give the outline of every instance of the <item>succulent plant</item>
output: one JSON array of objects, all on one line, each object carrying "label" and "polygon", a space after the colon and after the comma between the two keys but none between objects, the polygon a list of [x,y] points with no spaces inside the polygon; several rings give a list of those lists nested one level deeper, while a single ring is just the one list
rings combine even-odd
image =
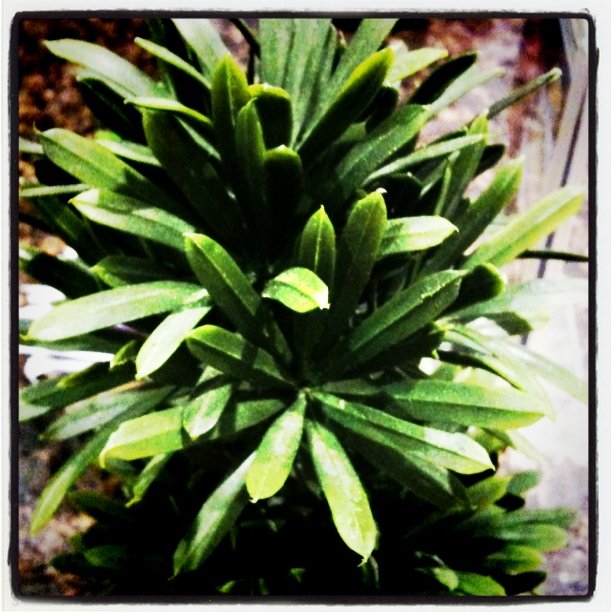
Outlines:
[{"label": "succulent plant", "polygon": [[[541,579],[539,551],[563,547],[569,514],[522,509],[525,476],[496,476],[499,455],[506,447],[522,448],[518,430],[553,412],[539,381],[546,378],[582,398],[585,384],[515,340],[535,325],[534,313],[585,293],[581,282],[536,280],[508,286],[500,268],[529,251],[583,204],[580,188],[564,186],[520,214],[505,214],[520,184],[522,160],[503,161],[504,146],[489,141],[488,121],[514,101],[558,77],[558,69],[541,76],[474,117],[467,125],[427,143],[418,134],[441,110],[500,73],[480,69],[473,52],[449,59],[440,49],[408,50],[403,43],[386,44],[394,19],[363,19],[348,44],[328,19],[261,19],[256,33],[237,20],[251,51],[245,72],[233,59],[210,21],[203,19],[151,20],[151,39],[134,41],[158,59],[158,81],[104,48],[79,40],[47,41],[49,51],[79,66],[77,76],[85,98],[104,126],[92,140],[56,127],[37,134],[36,142],[21,141],[21,151],[35,160],[39,183],[22,185],[21,197],[32,204],[23,220],[58,236],[70,247],[59,257],[24,248],[21,265],[30,276],[61,291],[67,298],[23,329],[22,342],[55,350],[93,351],[104,354],[87,369],[38,382],[21,392],[20,419],[48,418],[45,440],[79,439],[80,445],[43,490],[32,520],[31,531],[41,531],[86,469],[94,463],[120,478],[123,502],[84,492],[69,493],[73,502],[99,522],[75,541],[75,553],[57,559],[58,567],[140,571],[201,592],[439,593],[497,595],[531,590]],[[465,195],[474,178],[491,169],[492,179],[474,200]],[[406,99],[400,83],[430,67],[429,73]]]}]

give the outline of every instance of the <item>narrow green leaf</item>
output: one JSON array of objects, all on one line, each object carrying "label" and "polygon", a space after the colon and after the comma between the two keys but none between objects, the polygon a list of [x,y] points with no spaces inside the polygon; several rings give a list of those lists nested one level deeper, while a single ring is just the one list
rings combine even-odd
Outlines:
[{"label": "narrow green leaf", "polygon": [[233,389],[233,385],[227,382],[226,378],[222,376],[214,376],[208,383],[206,390],[188,403],[183,409],[182,419],[184,428],[192,439],[195,439],[211,430],[218,422],[231,397]]},{"label": "narrow green leaf", "polygon": [[93,274],[80,261],[66,260],[41,252],[36,252],[26,260],[21,259],[20,264],[21,269],[40,283],[48,285],[62,292],[67,298],[76,298],[96,292],[99,288],[98,282]]},{"label": "narrow green leaf", "polygon": [[299,395],[296,401],[274,421],[264,436],[257,449],[254,460],[246,474],[246,487],[253,502],[273,496],[281,489],[289,475],[301,441],[306,405],[306,400],[303,395]]},{"label": "narrow green leaf", "polygon": [[129,507],[141,501],[148,490],[160,474],[163,469],[172,455],[170,452],[166,454],[158,455],[151,458],[141,472],[135,481],[131,486],[131,498],[125,505]]},{"label": "narrow green leaf", "polygon": [[[322,205],[319,210],[312,215],[307,222],[298,241],[297,252],[295,260],[296,265],[312,270],[333,292],[333,287],[336,253],[336,238],[334,228]],[[313,312],[295,321],[294,328],[294,345],[297,352],[305,357],[309,356],[319,341],[325,325],[325,313]]]},{"label": "narrow green leaf", "polygon": [[184,338],[210,310],[209,306],[198,308],[192,308],[170,314],[153,330],[140,349],[136,358],[136,378],[144,378],[159,368],[171,357],[181,344]]},{"label": "narrow green leaf", "polygon": [[261,73],[263,82],[276,86],[283,87],[284,80],[296,20],[287,18],[279,19],[262,18],[259,22],[261,53]]},{"label": "narrow green leaf", "polygon": [[182,36],[197,56],[201,67],[204,74],[211,74],[214,69],[222,59],[229,52],[223,41],[210,19],[182,18],[180,19],[172,19],[172,21]]},{"label": "narrow green leaf", "polygon": [[108,460],[114,459],[133,460],[172,452],[182,449],[185,444],[182,426],[182,407],[175,407],[155,412],[124,421],[110,436],[99,454],[99,463],[104,468]]},{"label": "narrow green leaf", "polygon": [[404,172],[422,163],[442,157],[446,157],[453,153],[483,142],[483,137],[480,135],[472,134],[438,142],[427,145],[420,148],[406,156],[395,159],[391,162],[379,168],[368,177],[368,183],[372,183],[382,178],[398,173]]},{"label": "narrow green leaf", "polygon": [[126,410],[141,398],[142,391],[137,389],[132,391],[114,388],[111,392],[101,393],[90,400],[85,400],[82,405],[76,404],[69,407],[67,412],[51,424],[42,434],[43,439],[50,440],[64,440],[98,428],[104,425]]},{"label": "narrow green leaf", "polygon": [[70,201],[84,216],[97,223],[131,234],[169,246],[182,252],[184,239],[182,234],[186,232],[193,232],[195,228],[178,217],[158,208],[154,207],[143,201],[106,190],[92,189],[73,197]]},{"label": "narrow green leaf", "polygon": [[462,280],[459,293],[457,298],[454,303],[450,307],[452,311],[461,310],[475,304],[486,302],[494,298],[503,293],[506,288],[506,282],[504,277],[499,270],[490,264],[485,264],[474,267]]},{"label": "narrow green leaf", "polygon": [[286,56],[292,60],[288,63],[284,81],[284,87],[289,94],[294,104],[293,122],[293,143],[297,139],[304,124],[314,118],[316,107],[317,98],[320,93],[320,84],[329,77],[329,69],[326,65],[326,57],[329,52],[329,41],[333,40],[335,32],[330,19],[307,19],[301,18],[295,20],[290,55]]},{"label": "narrow green leaf", "polygon": [[354,71],[317,122],[313,123],[297,148],[306,166],[316,159],[317,155],[324,151],[327,146],[335,141],[368,107],[373,100],[384,81],[393,59],[393,52],[389,49],[385,49],[374,54],[356,67]]},{"label": "narrow green leaf", "polygon": [[448,52],[444,49],[426,47],[410,51],[403,41],[394,41],[390,46],[394,50],[395,58],[388,75],[388,81],[392,83],[397,83],[423,69],[433,63],[448,56]]},{"label": "narrow green leaf", "polygon": [[393,255],[424,250],[439,245],[458,229],[444,217],[432,216],[417,216],[406,218],[390,219],[387,224],[378,255],[378,259]]},{"label": "narrow green leaf", "polygon": [[147,259],[120,255],[111,255],[103,259],[90,269],[91,271],[107,285],[114,288],[126,285],[131,285],[167,279],[175,275],[173,270],[159,266]]},{"label": "narrow green leaf", "polygon": [[385,230],[387,213],[384,199],[380,193],[374,192],[357,202],[352,208],[348,219],[339,239],[330,309],[327,317],[326,328],[326,345],[329,346],[333,341],[347,326],[355,311],[362,293],[370,277]]},{"label": "narrow green leaf", "polygon": [[113,140],[101,137],[96,133],[96,141],[103,146],[119,157],[151,166],[160,167],[160,164],[149,147],[134,142],[123,140]]},{"label": "narrow green leaf", "polygon": [[[493,68],[488,70],[484,70],[479,66],[475,65],[454,80],[434,102],[429,107],[432,115],[436,114],[440,111],[476,88],[496,78],[503,76],[504,72],[501,68]],[[414,103],[415,99],[410,101]]]},{"label": "narrow green leaf", "polygon": [[471,305],[452,313],[448,317],[456,320],[467,321],[473,320],[479,317],[493,316],[505,313],[514,312],[518,313],[536,310],[549,310],[562,304],[566,305],[575,304],[586,304],[588,293],[588,287],[585,279],[568,279],[559,280],[537,279],[520,284],[507,287],[504,292],[489,300]]},{"label": "narrow green leaf", "polygon": [[174,553],[174,575],[188,571],[192,571],[198,568],[210,554],[231,528],[248,502],[248,496],[245,489],[244,482],[245,475],[248,470],[253,459],[251,454],[212,494],[205,502]]},{"label": "narrow green leaf", "polygon": [[483,561],[485,567],[502,571],[513,574],[527,572],[538,569],[542,566],[544,559],[542,555],[532,547],[514,544],[505,544],[501,550],[487,555]]},{"label": "narrow green leaf", "polygon": [[94,187],[105,189],[146,201],[153,206],[159,207],[181,216],[182,210],[175,200],[168,195],[148,179],[121,160],[101,144],[63,129],[55,128],[41,133],[39,137],[42,143],[45,153],[53,163],[82,181]]},{"label": "narrow green leaf", "polygon": [[207,236],[198,234],[186,234],[185,248],[188,260],[198,279],[208,291],[214,303],[218,305],[241,333],[250,341],[271,348],[282,355],[287,355],[286,342],[277,327],[273,324],[262,300],[233,259],[221,245]]},{"label": "narrow green leaf", "polygon": [[513,105],[518,101],[537,90],[559,79],[562,75],[561,71],[557,66],[547,72],[532,79],[523,85],[510,92],[510,94],[490,106],[487,114],[489,118],[494,117],[506,108]]},{"label": "narrow green leaf", "polygon": [[249,219],[251,228],[255,230],[255,237],[260,243],[260,248],[270,240],[269,231],[271,220],[271,214],[262,186],[265,182],[265,154],[266,148],[263,129],[254,100],[250,100],[238,113],[236,120],[236,127],[235,136],[237,160],[239,165],[237,171],[241,180],[238,184],[238,200]]},{"label": "narrow green leaf", "polygon": [[114,91],[123,97],[134,96],[154,96],[160,93],[160,88],[151,78],[135,66],[111,51],[101,46],[80,40],[66,39],[51,41],[45,41],[45,45],[54,55],[91,69],[100,75],[101,80]]},{"label": "narrow green leaf", "polygon": [[486,450],[466,435],[459,433],[453,433],[414,424],[365,405],[347,401],[318,391],[315,396],[321,403],[325,414],[342,425],[360,435],[380,442],[380,432],[391,443],[437,465],[465,474],[479,473],[493,467]]},{"label": "narrow green leaf", "polygon": [[177,55],[173,53],[166,47],[159,45],[152,41],[136,37],[134,43],[162,61],[187,75],[204,87],[206,90],[210,90],[210,80],[197,70],[190,64]]},{"label": "narrow green leaf", "polygon": [[396,295],[368,317],[337,346],[328,360],[331,365],[328,373],[336,376],[349,367],[353,367],[364,363],[383,351],[404,340],[430,323],[454,301],[458,294],[461,273],[448,270],[421,279]]},{"label": "narrow green leaf", "polygon": [[190,304],[195,304],[207,296],[201,287],[189,283],[169,281],[159,281],[112,289],[62,303],[54,307],[50,312],[33,322],[28,333],[32,337],[44,340],[55,340],[71,337],[149,316],[175,310]]},{"label": "narrow green leaf", "polygon": [[286,386],[290,384],[290,379],[280,370],[273,357],[267,352],[246,340],[238,334],[213,325],[205,325],[194,330],[186,336],[187,346],[196,357],[220,371],[240,379],[252,380],[260,383],[277,386]]},{"label": "narrow green leaf", "polygon": [[363,19],[352,38],[345,52],[341,57],[326,88],[322,102],[327,102],[336,96],[359,65],[377,51],[390,33],[397,20],[393,18],[379,18]]},{"label": "narrow green leaf", "polygon": [[66,185],[54,185],[52,186],[35,184],[27,184],[20,186],[19,193],[19,197],[26,199],[41,197],[46,197],[56,195],[70,195],[81,192],[87,189],[87,185],[82,183]]},{"label": "narrow green leaf", "polygon": [[527,211],[517,216],[507,225],[493,236],[468,257],[463,267],[470,268],[481,263],[488,262],[498,266],[508,263],[525,251],[536,245],[543,238],[555,230],[563,221],[577,212],[582,205],[584,198],[581,188],[574,186],[567,186],[552,193],[534,205]]},{"label": "narrow green leaf", "polygon": [[456,476],[447,469],[423,459],[416,454],[406,450],[387,438],[385,434],[373,429],[366,438],[359,435],[354,445],[354,449],[386,475],[419,497],[441,509],[447,509],[457,504],[458,499],[467,498],[463,486]]},{"label": "narrow green leaf", "polygon": [[212,115],[216,140],[229,176],[235,182],[234,172],[238,171],[236,155],[235,126],[238,113],[250,98],[246,76],[230,56],[228,54],[216,67],[212,76],[212,89],[211,93]]},{"label": "narrow green leaf", "polygon": [[62,384],[67,377],[62,377],[41,381],[23,389],[20,393],[19,400],[19,420],[22,422],[41,415],[55,408],[66,406],[85,399],[128,382],[132,379],[133,373],[132,368],[117,368],[109,371],[109,363],[97,363],[80,372],[79,385]]},{"label": "narrow green leaf", "polygon": [[37,533],[45,526],[55,513],[69,489],[100,452],[105,445],[109,436],[119,423],[128,418],[133,418],[150,410],[163,401],[169,394],[170,388],[164,387],[141,392],[141,399],[130,406],[128,410],[117,416],[96,434],[57,471],[46,486],[39,498],[38,503],[33,513],[29,530],[33,534]]},{"label": "narrow green leaf", "polygon": [[277,300],[290,309],[300,313],[304,313],[317,309],[329,309],[328,292],[328,287],[314,272],[304,267],[294,267],[285,270],[266,283],[262,293],[262,297]]},{"label": "narrow green leaf", "polygon": [[321,186],[314,186],[317,200],[326,202],[328,210],[332,218],[353,195],[356,189],[361,188],[370,174],[390,158],[403,146],[414,138],[427,120],[428,115],[425,108],[417,105],[405,105],[390,117],[382,122],[367,135],[367,137],[351,148],[338,165],[333,174],[333,178],[327,181]]},{"label": "narrow green leaf", "polygon": [[172,99],[157,97],[135,97],[126,99],[125,103],[146,109],[165,112],[169,112],[175,115],[181,115],[193,120],[199,125],[207,131],[212,130],[213,125],[211,119],[199,112],[182,104],[176,100]]},{"label": "narrow green leaf", "polygon": [[322,489],[331,510],[334,523],[339,534],[348,547],[362,557],[361,565],[367,561],[376,545],[377,531],[366,493],[344,449],[334,434],[323,425],[312,421],[307,421],[306,426],[311,457]]},{"label": "narrow green leaf", "polygon": [[504,390],[496,390],[465,384],[431,380],[415,380],[391,384],[384,387],[384,392],[394,400],[396,409],[391,412],[399,416],[427,422],[445,421],[468,426],[476,426],[501,429],[523,427],[533,423],[550,412],[548,406],[538,399],[520,391]]}]

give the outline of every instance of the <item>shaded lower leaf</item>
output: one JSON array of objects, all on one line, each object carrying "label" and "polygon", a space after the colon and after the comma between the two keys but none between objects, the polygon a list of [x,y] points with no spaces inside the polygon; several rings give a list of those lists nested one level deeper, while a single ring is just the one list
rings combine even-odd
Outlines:
[{"label": "shaded lower leaf", "polygon": [[54,475],[48,483],[39,498],[38,503],[32,515],[30,530],[32,534],[39,532],[53,516],[66,494],[78,478],[95,459],[102,450],[112,432],[123,420],[136,417],[152,409],[163,401],[169,394],[171,390],[168,386],[141,392],[140,399],[134,403],[125,411],[116,417],[89,440],[83,447],[70,457]]},{"label": "shaded lower leaf", "polygon": [[173,558],[175,576],[183,572],[192,571],[198,568],[210,554],[232,527],[248,501],[248,497],[244,484],[245,475],[251,464],[254,455],[250,455],[212,494],[206,501],[201,508],[185,536],[178,545]]},{"label": "shaded lower leaf", "polygon": [[157,478],[171,457],[173,453],[168,453],[155,456],[150,459],[139,475],[131,486],[131,497],[125,506],[129,507],[141,501],[149,488]]},{"label": "shaded lower leaf", "polygon": [[209,380],[206,391],[199,395],[188,403],[183,409],[182,419],[184,428],[192,439],[195,439],[211,430],[216,425],[220,418],[231,397],[233,385],[228,383],[226,378],[222,376],[216,376]]}]

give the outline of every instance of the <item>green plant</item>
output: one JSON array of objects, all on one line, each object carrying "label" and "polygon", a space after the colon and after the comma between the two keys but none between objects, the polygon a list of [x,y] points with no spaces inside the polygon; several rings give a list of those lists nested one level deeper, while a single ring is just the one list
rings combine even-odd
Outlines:
[{"label": "green plant", "polygon": [[[21,267],[33,277],[62,291],[69,298],[23,330],[22,342],[50,348],[103,351],[114,356],[77,373],[46,380],[25,389],[20,398],[20,420],[54,415],[42,438],[50,440],[82,439],[82,444],[44,489],[32,520],[32,531],[41,531],[89,464],[96,463],[119,478],[127,504],[82,491],[69,498],[98,522],[74,542],[75,552],[56,559],[56,566],[84,572],[110,571],[116,586],[129,568],[129,591],[138,592],[154,576],[175,579],[157,587],[162,592],[307,593],[363,593],[497,595],[530,591],[542,578],[539,552],[562,547],[570,517],[565,511],[525,511],[521,494],[532,475],[495,476],[499,453],[523,443],[516,430],[553,412],[539,381],[546,378],[583,398],[584,384],[516,342],[557,300],[584,296],[582,283],[538,280],[508,287],[498,268],[525,254],[583,203],[579,188],[563,187],[519,215],[503,215],[521,180],[521,159],[504,163],[476,200],[464,195],[471,180],[500,162],[505,148],[488,140],[488,120],[514,101],[558,77],[557,69],[533,81],[441,139],[420,145],[419,132],[440,110],[500,73],[478,69],[474,53],[449,59],[438,49],[407,50],[402,44],[381,48],[394,23],[391,19],[364,19],[348,45],[327,19],[260,19],[258,37],[239,21],[251,50],[247,74],[234,62],[209,20],[151,20],[152,40],[135,41],[159,60],[159,82],[101,47],[73,39],[47,42],[52,53],[80,65],[78,78],[90,104],[107,127],[90,140],[58,128],[39,133],[37,142],[21,142],[21,150],[36,160],[39,184],[22,186],[21,196],[33,205],[24,220],[59,236],[78,254],[75,260],[24,249]],[[405,102],[398,103],[401,81],[434,63],[438,65]]]}]

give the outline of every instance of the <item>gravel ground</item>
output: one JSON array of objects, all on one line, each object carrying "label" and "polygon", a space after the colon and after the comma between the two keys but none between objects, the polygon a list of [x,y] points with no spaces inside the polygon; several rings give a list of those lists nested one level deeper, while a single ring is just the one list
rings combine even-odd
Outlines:
[{"label": "gravel ground", "polygon": [[[128,43],[134,36],[147,34],[143,20],[67,20],[62,19],[24,22],[19,47],[19,134],[30,137],[33,128],[65,127],[86,135],[96,127],[95,120],[81,102],[70,67],[53,59],[41,45],[45,38],[73,37],[104,44],[151,73],[153,64],[143,51]],[[430,128],[427,137],[434,137],[439,130],[463,123],[488,104],[516,86],[555,65],[559,59],[559,37],[550,20],[496,19],[420,20],[399,34],[412,46],[443,46],[453,55],[474,48],[479,50],[483,68],[499,65],[507,70],[505,76],[462,102],[459,110],[453,107],[441,114],[439,124]],[[588,473],[586,409],[567,401],[567,396],[560,396],[558,422],[533,431],[529,436],[533,443],[543,450],[544,462],[527,461],[514,455],[508,457],[505,468],[511,470],[536,466],[542,469],[542,483],[529,498],[530,505],[537,507],[569,506],[579,511],[579,519],[570,532],[568,548],[547,556],[546,567],[550,575],[541,592],[547,595],[583,595],[588,587]],[[88,518],[64,507],[44,532],[34,537],[28,535],[27,528],[34,502],[49,476],[65,457],[66,448],[58,446],[40,448],[35,441],[39,430],[32,424],[20,430],[19,465],[19,566],[20,586],[24,595],[85,595],[103,592],[105,585],[87,583],[74,576],[60,574],[45,564],[50,557],[65,550],[67,539],[88,525]],[[497,117],[492,130],[499,140],[510,143],[509,152],[512,156],[525,149],[536,153],[545,137],[542,124],[554,135],[563,106],[564,86],[560,83]],[[558,347],[559,341],[551,340],[551,334],[542,341],[544,352],[552,356],[578,360],[578,370],[586,376],[588,346],[585,340],[588,320],[585,309],[568,314],[555,324],[566,332],[570,326],[576,341],[570,346]],[[33,243],[50,252],[56,252],[63,246],[58,241],[22,224],[20,228],[20,241]],[[537,173],[526,173],[527,187],[521,194],[517,207],[531,203],[539,181]],[[571,236],[585,251],[588,239],[586,210]],[[113,482],[91,473],[85,486],[113,488]],[[228,43],[240,52],[239,37],[234,27],[223,30]],[[31,176],[32,168],[20,162],[20,174],[25,177]],[[541,159],[527,159],[526,169],[537,167]],[[31,281],[23,274],[21,282]],[[28,384],[23,376],[20,384]]]}]

